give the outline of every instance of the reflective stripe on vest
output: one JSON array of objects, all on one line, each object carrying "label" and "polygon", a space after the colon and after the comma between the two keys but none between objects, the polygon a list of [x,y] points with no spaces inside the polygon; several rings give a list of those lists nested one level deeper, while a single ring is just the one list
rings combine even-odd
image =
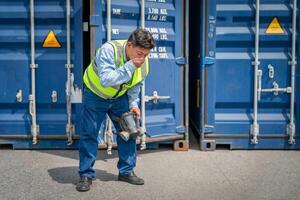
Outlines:
[{"label": "reflective stripe on vest", "polygon": [[[86,86],[94,93],[102,98],[106,99],[119,97],[125,94],[127,90],[131,88],[141,82],[148,75],[149,71],[149,62],[148,57],[147,57],[144,64],[139,68],[136,68],[133,74],[131,79],[127,82],[120,85],[117,85],[109,87],[104,87],[101,85],[96,64],[94,60],[92,60],[92,61],[85,71],[83,79]],[[120,67],[124,65],[125,57],[123,54],[124,50],[122,49],[126,42],[126,40],[114,40],[114,41],[107,42],[113,46],[114,50],[114,62],[117,67]],[[96,51],[97,52],[100,48]]]}]

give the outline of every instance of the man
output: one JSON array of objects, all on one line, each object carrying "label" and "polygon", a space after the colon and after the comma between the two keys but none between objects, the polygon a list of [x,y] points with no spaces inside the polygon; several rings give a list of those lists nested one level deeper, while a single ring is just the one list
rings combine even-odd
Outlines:
[{"label": "man", "polygon": [[[139,100],[140,87],[143,81],[149,72],[149,63],[147,57],[150,51],[154,46],[154,40],[150,32],[144,29],[137,29],[131,33],[127,41],[123,40],[109,41],[96,51],[94,59],[85,71],[83,80],[85,85],[83,97],[83,103],[82,120],[81,124],[82,128],[80,135],[79,154],[80,158],[79,171],[80,180],[76,187],[77,191],[88,191],[92,183],[92,179],[95,178],[95,172],[93,168],[97,155],[97,150],[98,146],[97,137],[101,124],[107,113],[113,121],[116,128],[119,132],[120,128],[118,123],[114,120],[124,113],[130,111],[135,112],[138,118],[140,118],[140,110],[138,106]],[[136,185],[144,185],[144,180],[136,176],[133,170],[136,165],[136,143],[135,138],[131,138],[127,141],[124,140],[117,134],[117,140],[119,160],[117,166],[119,170],[118,180],[127,182]]]}]

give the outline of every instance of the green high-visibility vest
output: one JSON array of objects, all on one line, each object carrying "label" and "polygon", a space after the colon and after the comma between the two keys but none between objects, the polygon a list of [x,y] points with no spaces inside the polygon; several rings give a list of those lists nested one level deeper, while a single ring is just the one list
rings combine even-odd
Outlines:
[{"label": "green high-visibility vest", "polygon": [[[105,87],[101,85],[99,76],[97,68],[94,59],[92,61],[85,71],[83,78],[85,86],[90,89],[94,93],[100,97],[106,99],[119,97],[125,94],[127,90],[131,88],[141,82],[148,75],[149,71],[149,61],[147,57],[144,63],[141,67],[135,69],[131,79],[127,82],[122,84],[109,87]],[[113,40],[108,42],[113,46],[114,50],[114,62],[117,67],[123,67],[125,60],[126,56],[123,55],[124,49],[123,51],[124,46],[127,41],[125,40]],[[100,49],[99,48],[96,52]]]}]

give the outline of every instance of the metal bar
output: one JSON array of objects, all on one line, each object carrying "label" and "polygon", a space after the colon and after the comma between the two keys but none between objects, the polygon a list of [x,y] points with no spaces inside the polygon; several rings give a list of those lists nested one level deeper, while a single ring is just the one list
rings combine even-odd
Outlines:
[{"label": "metal bar", "polygon": [[[174,141],[184,139],[184,136],[182,135],[179,135],[175,136],[166,136],[154,138],[148,138],[146,139],[146,143],[164,142],[170,141]],[[107,149],[108,146],[106,144],[102,144],[97,146],[102,149]],[[113,148],[116,148],[118,144],[114,143],[112,145]],[[136,143],[136,144],[140,144],[141,142],[139,139]]]},{"label": "metal bar", "polygon": [[268,89],[261,89],[261,92],[267,92],[265,93],[271,92],[269,93],[277,92],[281,92],[290,93],[289,90],[289,88],[279,88],[277,89],[272,88]]},{"label": "metal bar", "polygon": [[[95,39],[95,27],[94,27],[90,25],[90,42],[91,40],[90,45],[90,60],[93,60],[93,58],[95,54],[95,41],[94,43]],[[93,16],[94,14],[94,0],[90,0],[90,16]]]},{"label": "metal bar", "polygon": [[[206,137],[204,138],[208,139],[219,138],[217,139],[222,138],[249,138],[249,134],[208,134],[204,136]],[[257,137],[260,138],[288,138],[288,135],[284,134],[261,134]]]},{"label": "metal bar", "polygon": [[33,144],[37,144],[38,128],[38,126],[36,120],[36,86],[35,73],[35,69],[37,66],[35,62],[35,30],[34,11],[34,0],[30,0],[30,16],[31,36],[31,62],[30,66],[31,70],[31,93],[29,97],[30,104],[29,102],[29,108],[32,120],[32,125],[31,129],[32,135],[32,142]]},{"label": "metal bar", "polygon": [[[146,132],[146,125],[145,120],[146,122],[146,117],[145,112],[146,114],[145,101],[146,101],[145,97],[145,93],[146,85],[145,80],[141,88],[141,124],[142,130]],[[141,0],[141,20],[140,18],[141,22],[141,28],[145,28],[145,0]]]},{"label": "metal bar", "polygon": [[70,145],[74,142],[73,141],[72,137],[74,133],[74,127],[71,120],[72,120],[72,112],[71,93],[72,83],[71,78],[72,74],[71,73],[72,64],[71,63],[71,44],[70,25],[70,0],[66,0],[66,22],[67,42],[67,62],[66,66],[67,70],[67,90],[66,99],[67,103],[66,107],[67,111],[67,121],[66,130],[67,140],[67,144]]},{"label": "metal bar", "polygon": [[145,28],[145,0],[141,0],[141,28]]},{"label": "metal bar", "polygon": [[[189,66],[188,62],[187,62],[185,66],[185,75],[184,82],[185,92],[184,103],[185,107],[184,111],[185,115],[185,141],[188,146],[189,142],[189,80]],[[185,57],[187,61],[189,60],[189,1],[187,0],[185,0]]]},{"label": "metal bar", "polygon": [[[9,134],[5,135],[0,135],[0,139],[31,139],[33,138],[32,135],[22,135],[12,134]],[[38,137],[37,137],[39,140],[52,139],[66,140],[67,138],[67,136],[65,135],[38,135]],[[77,141],[80,137],[79,135],[75,135],[74,134],[73,139],[77,139]]]},{"label": "metal bar", "polygon": [[[165,136],[154,138],[147,138],[146,141],[147,143],[156,142],[168,141],[177,140],[183,139],[185,137],[182,135],[177,135],[173,136]],[[0,135],[0,139],[32,139],[32,135],[21,135],[12,134],[8,135]],[[42,140],[53,139],[63,140],[67,139],[67,136],[65,135],[38,135],[38,139]],[[80,135],[76,134],[73,137],[74,140],[78,140],[80,139]],[[141,141],[137,141],[137,144],[141,143],[139,142]],[[112,146],[116,146],[114,142]]]},{"label": "metal bar", "polygon": [[71,48],[70,33],[70,0],[66,0],[66,22],[67,28],[66,26],[67,30],[67,64],[71,64]]},{"label": "metal bar", "polygon": [[30,0],[30,16],[31,32],[31,64],[35,64],[35,34],[34,30],[35,32],[35,27],[34,27],[35,25],[34,16],[35,18],[34,13],[34,0]]},{"label": "metal bar", "polygon": [[258,77],[259,59],[259,37],[260,13],[260,0],[256,0],[256,19],[255,38],[255,56],[254,67],[255,65],[254,72],[254,93],[253,118],[253,123],[251,128],[252,132],[252,137],[251,142],[252,144],[256,144],[258,143],[258,139],[257,139],[259,132],[259,126],[257,121],[258,109]]},{"label": "metal bar", "polygon": [[295,107],[294,108],[295,100],[295,70],[297,62],[296,59],[296,37],[297,9],[297,0],[294,0],[293,3],[293,10],[292,29],[292,52],[291,71],[291,88],[290,107],[290,122],[288,125],[287,130],[289,137],[289,142],[290,144],[294,144],[295,142],[295,137],[294,139],[295,133],[294,113]]},{"label": "metal bar", "polygon": [[111,155],[111,153],[112,155],[111,150],[113,146],[112,147],[113,137],[112,126],[112,122],[108,115],[107,116],[106,125],[106,129],[104,134],[104,138],[107,140],[105,141],[107,145],[107,154]]},{"label": "metal bar", "polygon": [[[165,136],[154,138],[148,138],[146,139],[146,143],[158,142],[169,141],[184,139],[184,136],[182,135],[176,135],[174,136]],[[139,142],[136,143],[139,144],[140,140]]]},{"label": "metal bar", "polygon": [[262,87],[262,70],[258,70],[257,74],[258,78],[258,82],[257,97],[258,101],[262,100],[261,99]]},{"label": "metal bar", "polygon": [[[105,116],[107,117],[106,120],[106,126],[107,126],[105,131],[104,134],[104,138],[108,139],[106,140],[108,141],[105,141],[109,147],[110,145],[111,147],[111,141],[113,140],[112,133],[112,123],[111,119],[110,119],[108,114]],[[107,153],[110,154],[109,150]]]},{"label": "metal bar", "polygon": [[107,0],[107,11],[106,9],[107,17],[107,41],[110,41],[111,39],[111,0]]},{"label": "metal bar", "polygon": [[[201,129],[200,137],[200,141],[203,141],[204,139],[205,131],[204,126],[205,128],[205,92],[206,86],[205,81],[205,69],[203,66],[203,70],[201,72],[201,111],[201,125],[200,129]],[[203,44],[206,44],[208,40],[207,35],[207,23],[208,19],[207,12],[207,1],[205,0],[203,1],[202,12],[204,17],[205,22],[202,23],[202,29],[205,34],[203,34],[202,39],[202,58],[204,58],[206,54],[206,50],[205,45],[206,47],[208,46]],[[194,127],[196,127],[195,125]]]},{"label": "metal bar", "polygon": [[[107,0],[107,11],[106,9],[107,17],[107,41],[110,41],[111,39],[111,0]],[[105,131],[104,136],[104,138],[109,138],[109,141],[105,141],[107,142],[107,146],[111,147],[110,139],[112,142],[112,138],[110,138],[112,134],[112,122],[110,118],[109,119],[109,115],[105,115],[107,116],[106,120],[107,120],[106,124],[108,127],[107,126],[107,131]],[[109,154],[110,154],[109,150],[108,153]]]}]

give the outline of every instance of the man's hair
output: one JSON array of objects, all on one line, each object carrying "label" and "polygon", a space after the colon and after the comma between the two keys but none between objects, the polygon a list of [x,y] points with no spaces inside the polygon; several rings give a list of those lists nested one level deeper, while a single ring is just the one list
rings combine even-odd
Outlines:
[{"label": "man's hair", "polygon": [[133,31],[129,37],[128,42],[131,42],[135,48],[136,46],[141,47],[147,49],[151,49],[155,46],[155,42],[153,38],[151,33],[147,30],[145,29],[139,28],[134,31]]}]

